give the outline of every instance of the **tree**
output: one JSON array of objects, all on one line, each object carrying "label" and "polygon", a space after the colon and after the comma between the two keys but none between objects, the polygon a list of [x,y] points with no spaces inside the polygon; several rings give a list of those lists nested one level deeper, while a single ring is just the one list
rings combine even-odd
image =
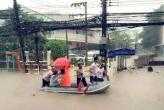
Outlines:
[{"label": "tree", "polygon": [[129,34],[127,32],[123,32],[122,30],[122,32],[116,31],[114,33],[113,31],[110,35],[110,38],[111,48],[115,49],[116,48],[131,48],[133,40],[131,39]]},{"label": "tree", "polygon": [[52,59],[54,60],[59,57],[64,56],[66,56],[66,51],[67,53],[66,49],[66,45],[65,41],[57,40],[50,40],[52,41],[48,41],[45,45],[45,50],[51,50],[52,55]]},{"label": "tree", "polygon": [[[19,47],[19,41],[17,35],[16,37],[16,33],[14,29],[14,23],[13,25],[14,20],[12,15],[11,17],[10,19],[6,19],[2,25],[0,31],[1,29],[0,36],[0,41],[2,41],[1,46],[2,48],[0,50],[2,52],[4,52],[8,50],[14,51],[18,51]],[[41,33],[37,33],[37,34],[24,36],[25,46],[25,50],[27,50],[31,51],[35,49],[35,47],[34,36],[37,35],[39,38],[39,45],[38,43],[39,50],[43,50],[44,49],[44,45],[46,42],[46,40]],[[23,10],[21,11],[20,12],[20,20],[21,22],[32,21],[40,21],[44,20],[40,18],[36,18],[38,17],[33,15],[27,14],[29,13],[25,11],[27,10]],[[10,7],[6,13],[13,14],[13,9],[11,8]],[[13,33],[12,34],[8,36],[3,36],[9,33]]]},{"label": "tree", "polygon": [[39,33],[31,35],[30,35],[26,37],[25,37],[24,41],[25,39],[25,49],[29,51],[34,51],[35,49],[35,43],[34,38],[36,35],[39,39],[38,40],[38,46],[40,51],[43,51],[44,49],[44,47],[47,41],[47,39]]},{"label": "tree", "polygon": [[[141,32],[140,36],[142,39],[142,43],[144,48],[151,48],[156,45],[159,44],[161,39],[160,38],[161,30],[161,26],[150,26],[148,27],[144,27],[142,32]],[[164,21],[164,18],[163,20],[162,15],[154,13],[150,13],[152,14],[149,14],[146,16],[149,22],[150,21]],[[155,10],[155,12],[159,12],[164,11],[164,5],[161,5],[159,9]]]}]

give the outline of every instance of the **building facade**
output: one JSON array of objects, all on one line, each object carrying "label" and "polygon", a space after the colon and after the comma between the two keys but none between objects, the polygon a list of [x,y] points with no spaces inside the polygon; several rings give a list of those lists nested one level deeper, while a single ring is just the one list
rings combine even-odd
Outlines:
[{"label": "building facade", "polygon": [[[68,39],[69,45],[69,50],[85,50],[85,30],[67,30]],[[97,50],[99,49],[99,45],[102,37],[101,36],[101,30],[93,30],[91,29],[87,31],[87,36],[88,50]],[[53,31],[51,34],[46,36],[47,39],[50,40],[62,40],[66,41],[66,30],[56,30],[58,31]]]}]

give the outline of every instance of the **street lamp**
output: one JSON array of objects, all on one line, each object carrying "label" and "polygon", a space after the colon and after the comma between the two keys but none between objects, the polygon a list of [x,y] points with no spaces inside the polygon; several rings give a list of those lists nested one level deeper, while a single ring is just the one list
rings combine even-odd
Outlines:
[{"label": "street lamp", "polygon": [[73,3],[72,2],[71,7],[77,7],[84,6],[85,8],[85,57],[86,55],[85,60],[87,63],[88,53],[87,55],[88,49],[88,45],[87,32],[87,2],[81,2],[77,3]]}]

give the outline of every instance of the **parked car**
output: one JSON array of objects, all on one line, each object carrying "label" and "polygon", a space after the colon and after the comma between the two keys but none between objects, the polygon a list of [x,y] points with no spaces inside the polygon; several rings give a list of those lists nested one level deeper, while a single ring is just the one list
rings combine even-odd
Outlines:
[{"label": "parked car", "polygon": [[82,55],[73,54],[69,54],[69,57],[72,61],[72,59],[75,60],[83,62],[85,59],[86,58]]},{"label": "parked car", "polygon": [[85,56],[81,54],[80,56],[79,54],[79,61],[83,61],[84,63],[85,59]]},{"label": "parked car", "polygon": [[88,61],[93,61],[93,57],[94,55],[98,55],[99,57],[99,51],[95,51],[97,50],[93,51],[88,51]]}]

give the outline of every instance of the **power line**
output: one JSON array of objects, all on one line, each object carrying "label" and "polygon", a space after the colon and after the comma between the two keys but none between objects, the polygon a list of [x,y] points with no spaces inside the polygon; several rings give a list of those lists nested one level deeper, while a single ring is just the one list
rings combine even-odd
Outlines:
[{"label": "power line", "polygon": [[[126,17],[127,19],[128,17],[128,21],[148,21],[146,20],[147,14],[153,14],[153,16],[152,17],[149,15],[151,18],[157,18],[162,16],[158,14],[164,14],[164,12],[153,12],[151,13],[115,13],[115,17],[113,12],[109,17],[108,15],[108,20],[112,20],[110,21],[114,20],[123,21],[127,21]],[[38,12],[31,9],[30,10],[36,13],[38,14],[36,15],[40,15],[52,20],[55,20],[51,17],[49,17],[47,16],[58,15],[60,14],[43,14]],[[74,23],[76,20],[73,20]],[[70,14],[66,14],[64,15],[68,15]],[[78,17],[78,14],[74,14],[77,15]],[[62,15],[61,13],[60,15]],[[98,16],[100,16],[99,14]],[[77,20],[79,20],[78,18]]]},{"label": "power line", "polygon": [[[33,7],[33,8],[45,10],[46,9],[47,11],[47,7],[50,11],[50,9],[65,9],[70,8],[68,9],[72,8],[68,5],[63,5],[63,2],[62,5],[49,5],[48,3],[40,1],[39,3],[37,0],[37,2],[34,0],[29,0],[32,2],[38,5],[39,5],[41,6],[37,6]],[[89,6],[87,7],[90,8],[97,8],[99,7],[95,7],[91,6],[93,7]],[[82,8],[79,9],[84,10]],[[70,7],[67,7],[68,6]],[[55,11],[56,11],[57,10],[55,10]]]},{"label": "power line", "polygon": [[54,19],[43,14],[33,10],[25,6],[21,5],[22,7],[32,11],[39,14],[40,15],[45,17],[51,20],[55,20]]}]

